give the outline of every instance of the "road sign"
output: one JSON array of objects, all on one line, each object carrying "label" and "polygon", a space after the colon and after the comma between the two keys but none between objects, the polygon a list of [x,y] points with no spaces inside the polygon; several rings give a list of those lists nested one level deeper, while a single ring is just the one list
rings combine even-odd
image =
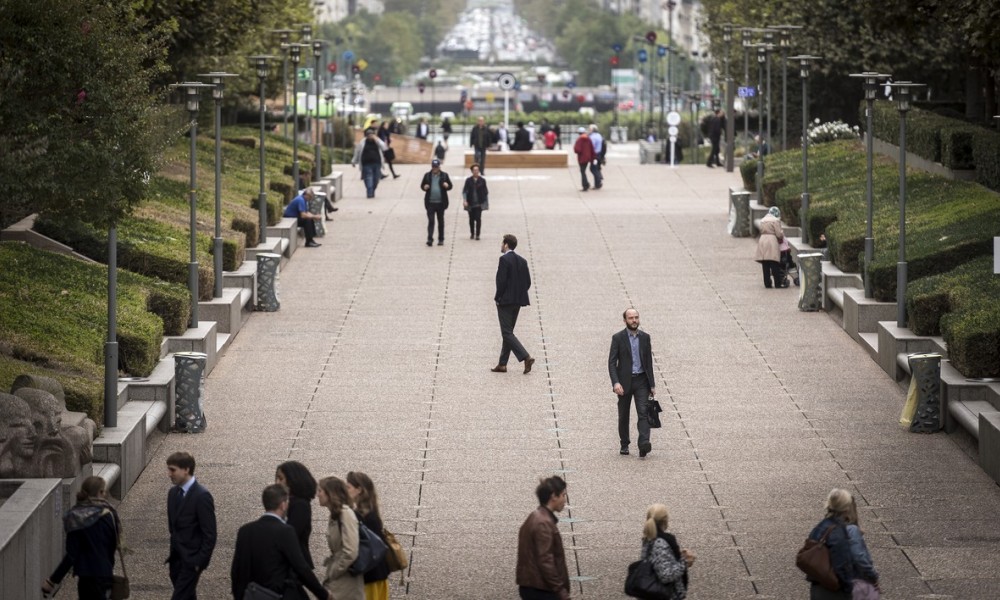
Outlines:
[{"label": "road sign", "polygon": [[297,80],[311,80],[313,73],[313,68],[298,68],[297,71]]},{"label": "road sign", "polygon": [[675,126],[672,126],[668,127],[668,135],[673,136],[677,136],[679,132],[679,129]]},{"label": "road sign", "polygon": [[666,55],[667,51],[667,47],[660,44],[657,48],[657,53],[659,57],[662,57]]},{"label": "road sign", "polygon": [[575,81],[570,80],[566,85],[568,88],[572,89],[576,87],[576,85]]},{"label": "road sign", "polygon": [[648,58],[648,52],[644,49],[640,49],[638,52],[638,59],[640,63],[644,63],[647,62]]},{"label": "road sign", "polygon": [[499,86],[501,90],[508,91],[514,89],[516,85],[517,81],[513,74],[507,73],[502,73],[497,80]]},{"label": "road sign", "polygon": [[349,50],[348,50],[343,53],[342,57],[344,61],[349,62],[353,60],[354,56],[355,56],[353,52]]},{"label": "road sign", "polygon": [[359,59],[356,64],[359,69],[359,70],[364,71],[367,67],[369,63],[363,59]]},{"label": "road sign", "polygon": [[668,113],[667,118],[666,118],[668,125],[672,126],[676,126],[680,124],[681,120],[681,116],[677,111],[672,111]]},{"label": "road sign", "polygon": [[431,79],[435,79],[437,77],[437,73],[436,69],[431,68],[433,69],[430,69],[428,75]]},{"label": "road sign", "polygon": [[656,42],[657,37],[657,33],[654,31],[648,31],[645,37],[647,41],[651,44]]},{"label": "road sign", "polygon": [[617,43],[612,46],[612,50],[616,53],[620,53],[623,49],[623,45],[619,43]]},{"label": "road sign", "polygon": [[327,65],[327,70],[331,73],[336,73],[337,71],[337,64],[336,62],[332,62]]},{"label": "road sign", "polygon": [[749,86],[742,86],[738,88],[738,97],[755,97],[756,93],[755,87]]}]

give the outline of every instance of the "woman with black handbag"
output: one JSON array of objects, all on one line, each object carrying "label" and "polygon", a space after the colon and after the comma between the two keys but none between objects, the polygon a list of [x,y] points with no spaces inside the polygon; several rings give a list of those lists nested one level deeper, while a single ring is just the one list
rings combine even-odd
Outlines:
[{"label": "woman with black handbag", "polygon": [[653,504],[648,508],[643,533],[643,542],[640,560],[630,565],[625,591],[630,596],[652,600],[685,600],[688,584],[688,570],[694,562],[695,556],[686,549],[680,549],[674,535],[667,532],[669,517],[667,506],[661,504]]},{"label": "woman with black handbag", "polygon": [[78,580],[78,599],[83,600],[105,600],[112,598],[113,576],[120,521],[117,514],[107,501],[106,482],[100,477],[92,476],[85,479],[77,496],[78,503],[68,511],[64,518],[64,528],[67,534],[65,555],[53,574],[42,583],[42,591],[48,597],[55,592],[71,567]]},{"label": "woman with black handbag", "polygon": [[[357,515],[360,521],[373,533],[381,538],[384,527],[380,514],[377,494],[372,481],[368,475],[362,472],[351,471],[347,474],[346,479],[347,489]],[[384,560],[363,576],[364,584],[365,600],[389,600],[388,578],[390,571],[388,564]]]},{"label": "woman with black handbag", "polygon": [[353,510],[345,482],[336,477],[327,477],[320,481],[317,495],[320,505],[330,509],[330,518],[327,534],[328,545],[331,554],[324,562],[326,573],[323,583],[333,600],[364,600],[364,581],[361,575],[353,575],[348,571],[358,557],[360,544],[359,535],[359,523]]}]

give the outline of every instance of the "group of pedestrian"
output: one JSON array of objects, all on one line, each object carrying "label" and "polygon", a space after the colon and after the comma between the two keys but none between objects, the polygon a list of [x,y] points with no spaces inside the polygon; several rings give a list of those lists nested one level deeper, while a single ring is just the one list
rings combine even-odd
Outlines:
[{"label": "group of pedestrian", "polygon": [[574,144],[574,151],[577,157],[581,177],[582,191],[588,191],[591,186],[587,176],[588,168],[593,176],[595,189],[602,189],[603,182],[602,166],[605,162],[607,148],[597,126],[591,123],[589,129],[582,126],[578,128],[578,137]]},{"label": "group of pedestrian", "polygon": [[[445,233],[444,215],[450,205],[448,192],[453,189],[453,184],[448,173],[441,170],[441,161],[436,158],[431,161],[431,170],[424,174],[420,186],[424,194],[424,204],[427,216],[427,233],[426,246],[433,246],[435,223],[437,224],[438,245],[444,245]],[[485,179],[481,174],[481,167],[477,162],[470,166],[470,176],[466,178],[462,191],[463,208],[468,214],[470,233],[470,239],[479,240],[481,234],[482,212],[489,208],[489,190]]]}]

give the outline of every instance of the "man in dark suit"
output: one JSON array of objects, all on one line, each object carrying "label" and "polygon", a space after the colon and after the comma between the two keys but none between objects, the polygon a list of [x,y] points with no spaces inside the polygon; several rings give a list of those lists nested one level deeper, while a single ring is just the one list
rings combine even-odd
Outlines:
[{"label": "man in dark suit", "polygon": [[232,594],[235,600],[243,600],[247,588],[251,582],[280,594],[287,600],[305,600],[294,583],[293,575],[320,600],[327,600],[330,596],[318,580],[302,554],[294,529],[285,522],[289,501],[289,492],[282,484],[271,484],[262,491],[262,502],[266,512],[259,520],[246,524],[239,529],[231,569]]},{"label": "man in dark suit", "polygon": [[528,290],[531,284],[527,261],[514,252],[517,245],[517,239],[513,234],[504,235],[501,249],[502,253],[496,276],[496,291],[495,298],[503,341],[502,349],[498,365],[490,370],[502,373],[507,371],[507,363],[512,351],[518,361],[524,361],[524,373],[529,374],[535,361],[527,352],[514,334],[514,329],[521,306],[529,306]]},{"label": "man in dark suit", "polygon": [[629,434],[630,406],[634,398],[637,415],[638,445],[641,459],[651,451],[650,436],[650,427],[647,416],[647,405],[649,398],[655,396],[655,385],[650,336],[639,329],[639,313],[636,309],[631,308],[622,313],[626,328],[612,336],[608,367],[614,393],[618,396],[618,427],[621,447],[620,454],[629,455]]},{"label": "man in dark suit", "polygon": [[185,452],[176,452],[167,458],[168,475],[174,485],[168,495],[168,527],[170,535],[170,549],[168,559],[170,578],[174,588],[172,600],[197,600],[196,590],[201,573],[208,567],[217,539],[216,521],[213,497],[207,489],[194,479],[195,461],[193,456]]}]

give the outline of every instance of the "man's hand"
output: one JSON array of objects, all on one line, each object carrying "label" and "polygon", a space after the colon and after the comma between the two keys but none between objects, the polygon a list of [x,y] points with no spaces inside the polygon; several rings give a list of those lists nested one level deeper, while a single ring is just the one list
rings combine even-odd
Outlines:
[{"label": "man's hand", "polygon": [[650,388],[650,398],[655,397],[655,388]]},{"label": "man's hand", "polygon": [[467,201],[463,201],[463,206],[464,208],[468,208],[469,205]]},{"label": "man's hand", "polygon": [[424,184],[421,189],[425,190],[423,191],[428,191],[430,188],[429,184]]},{"label": "man's hand", "polygon": [[620,383],[616,383],[613,387],[613,391],[616,395],[620,396],[624,396],[624,391],[623,387]]}]

